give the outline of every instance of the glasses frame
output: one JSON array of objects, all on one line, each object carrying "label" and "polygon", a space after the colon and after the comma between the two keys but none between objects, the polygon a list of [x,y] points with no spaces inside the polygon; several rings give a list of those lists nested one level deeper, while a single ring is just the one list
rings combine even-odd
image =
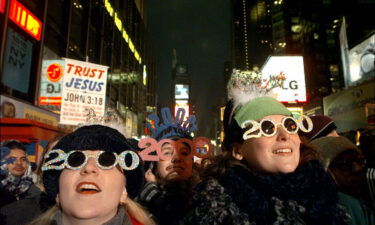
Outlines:
[{"label": "glasses frame", "polygon": [[[67,153],[60,149],[55,149],[45,154],[45,159],[48,159],[50,155],[54,153],[59,155],[58,156],[45,162],[42,167],[42,171],[51,170],[61,170],[67,168],[73,170],[78,170],[87,165],[88,159],[93,156],[97,167],[103,170],[108,170],[113,168],[118,165],[125,170],[132,170],[138,167],[140,160],[138,154],[133,151],[126,150],[119,154],[112,152],[108,152],[115,156],[115,161],[111,166],[106,166],[100,165],[99,161],[99,157],[104,153],[109,151],[97,151],[88,153],[87,151],[81,150],[73,150]],[[85,156],[85,160],[82,164],[76,167],[71,166],[68,161],[69,156],[77,152],[81,152]],[[129,166],[126,165],[125,158],[128,153],[132,156],[132,164]],[[54,163],[58,163],[60,162],[64,162],[60,165],[53,165]]]},{"label": "glasses frame", "polygon": [[[246,129],[249,125],[252,125],[250,129],[245,130],[244,134],[243,135],[243,139],[246,140],[252,138],[259,138],[262,136],[269,137],[273,136],[277,134],[277,128],[280,124],[286,132],[290,134],[296,134],[300,128],[303,132],[310,132],[313,128],[313,123],[310,117],[302,115],[299,119],[296,120],[296,119],[290,116],[284,117],[280,123],[276,123],[273,121],[269,119],[264,119],[259,122],[254,120],[247,120],[242,123],[241,126],[242,129]],[[262,126],[263,122],[267,122],[265,121],[271,122],[275,127],[276,128],[272,134],[268,134],[262,130]],[[286,128],[284,124],[287,119],[292,119],[295,123],[297,127],[298,128],[294,131],[290,131]],[[304,126],[303,121],[307,121],[307,128]],[[252,134],[252,133],[258,130],[260,131],[256,134]]]},{"label": "glasses frame", "polygon": [[[117,154],[111,152],[111,154],[115,156],[115,161],[112,165],[108,166],[104,166],[99,163],[99,157],[106,151],[85,152],[87,151],[71,151],[66,155],[65,164],[66,168],[74,170],[76,170],[80,169],[86,165],[89,158],[94,158],[97,166],[101,169],[104,170],[112,169],[114,167],[118,164],[119,164],[119,158]],[[71,166],[68,161],[70,156],[75,153],[76,153],[78,152],[82,153],[85,157],[84,162],[80,165],[76,167]]]}]

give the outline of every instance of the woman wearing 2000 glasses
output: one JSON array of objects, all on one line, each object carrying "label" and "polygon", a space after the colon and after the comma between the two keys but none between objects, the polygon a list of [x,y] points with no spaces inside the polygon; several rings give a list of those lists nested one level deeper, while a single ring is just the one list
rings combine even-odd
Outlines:
[{"label": "woman wearing 2000 glasses", "polygon": [[[297,133],[299,129],[306,131],[312,129],[312,124],[308,117],[302,117],[297,120],[293,118],[291,112],[274,98],[266,95],[269,89],[263,87],[260,78],[254,77],[251,73],[234,71],[228,85],[228,90],[230,102],[226,106],[224,114],[224,130],[225,134],[223,154],[209,165],[201,183],[197,185],[193,199],[194,210],[182,220],[182,224],[263,224],[295,224],[346,224],[348,216],[338,204],[338,197],[333,183],[317,160],[313,160],[314,152],[308,148],[303,146]],[[307,123],[303,122],[304,118]]]},{"label": "woman wearing 2000 glasses", "polygon": [[92,125],[82,127],[63,137],[47,155],[43,168],[43,181],[48,198],[55,199],[57,204],[30,224],[55,224],[59,225],[102,224],[110,225],[115,224],[131,225],[138,224],[154,224],[145,211],[131,199],[137,195],[143,184],[143,174],[142,161],[128,143],[123,135],[116,130],[102,125]]}]

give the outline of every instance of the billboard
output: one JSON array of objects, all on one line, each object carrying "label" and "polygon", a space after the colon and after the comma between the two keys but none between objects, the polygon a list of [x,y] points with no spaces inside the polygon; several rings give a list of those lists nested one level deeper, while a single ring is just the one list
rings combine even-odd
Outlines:
[{"label": "billboard", "polygon": [[41,72],[40,87],[39,105],[43,105],[45,106],[52,105],[61,106],[61,86],[65,63],[64,60],[43,60]]},{"label": "billboard", "polygon": [[65,58],[64,73],[62,87],[62,99],[60,119],[60,124],[77,125],[86,122],[86,116],[88,112],[88,109],[94,109],[96,116],[100,117],[104,115],[105,103],[106,96],[105,95],[106,91],[107,73],[108,67],[106,66]]},{"label": "billboard", "polygon": [[277,100],[283,102],[306,102],[306,95],[305,76],[304,71],[303,56],[270,56],[267,60],[263,66],[261,70],[262,76],[263,81],[270,80],[273,76],[284,75],[286,79],[282,87],[278,87],[274,89],[274,92],[277,96]]},{"label": "billboard", "polygon": [[185,84],[176,84],[175,87],[175,99],[189,99],[189,85]]},{"label": "billboard", "polygon": [[348,49],[348,44],[346,30],[346,26],[345,17],[343,17],[340,29],[339,36],[340,47],[341,59],[342,62],[344,79],[345,87],[348,87],[349,83],[350,75],[348,53],[349,47]]},{"label": "billboard", "polygon": [[374,65],[375,55],[375,34],[370,37],[354,47],[349,50],[349,55],[350,75],[348,81],[348,85],[353,86],[357,83],[364,81],[369,79],[375,77],[375,69]]},{"label": "billboard", "polygon": [[12,0],[11,3],[9,13],[9,19],[11,20],[30,35],[37,40],[40,41],[40,39],[42,31],[42,22],[34,15],[24,6],[16,0]]},{"label": "billboard", "polygon": [[346,90],[338,92],[329,96],[323,97],[323,103],[324,115],[326,115],[333,119],[338,128],[337,129],[338,132],[346,132],[360,128],[368,127],[368,116],[372,115],[368,111],[369,106],[375,104],[375,81],[369,81],[371,82],[366,82],[358,86],[350,88]]},{"label": "billboard", "polygon": [[178,109],[181,108],[185,109],[185,111],[184,122],[189,116],[189,105],[188,100],[176,100],[175,107],[175,114],[176,114]]},{"label": "billboard", "polygon": [[9,27],[8,30],[5,48],[4,55],[4,63],[2,79],[2,83],[7,86],[13,89],[23,93],[29,93],[30,75],[32,65],[33,47],[33,43],[26,39],[25,37]]}]

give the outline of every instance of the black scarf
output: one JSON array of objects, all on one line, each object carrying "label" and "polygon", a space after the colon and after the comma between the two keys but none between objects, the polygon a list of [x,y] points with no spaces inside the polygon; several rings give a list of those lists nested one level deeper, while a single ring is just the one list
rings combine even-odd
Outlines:
[{"label": "black scarf", "polygon": [[[297,168],[295,172],[287,174],[270,175],[268,176],[255,174],[242,166],[235,166],[227,170],[217,183],[213,178],[197,186],[197,195],[193,197],[196,208],[194,213],[197,221],[205,221],[211,224],[346,224],[348,216],[338,203],[338,198],[334,183],[328,176],[318,161],[310,161]],[[241,218],[241,223],[235,222],[232,220]],[[226,214],[226,218],[221,216]]]}]

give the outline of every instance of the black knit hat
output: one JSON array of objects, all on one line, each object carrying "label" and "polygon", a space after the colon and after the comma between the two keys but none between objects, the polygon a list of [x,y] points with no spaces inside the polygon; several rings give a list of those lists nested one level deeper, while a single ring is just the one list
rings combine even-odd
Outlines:
[{"label": "black knit hat", "polygon": [[309,141],[315,140],[315,139],[326,136],[331,132],[336,129],[337,129],[337,127],[334,122],[330,117],[322,115],[317,115],[315,116],[311,116],[310,119],[312,120],[313,124],[313,128],[310,132],[306,133],[300,130],[298,133],[300,136],[304,137]]},{"label": "black knit hat", "polygon": [[[135,150],[121,133],[115,129],[106,126],[98,125],[91,125],[89,126],[84,126],[65,136],[55,145],[54,149],[60,149],[67,153],[73,150],[100,150],[112,152],[119,154],[126,150]],[[128,195],[133,199],[137,196],[144,184],[144,179],[143,162],[140,157],[140,164],[136,169],[124,171],[126,178],[126,187]],[[61,173],[61,170],[47,170],[43,172],[43,177],[42,177],[45,189],[50,200],[54,199],[59,191],[59,177]],[[125,161],[131,160],[128,156]],[[128,165],[132,163],[127,162]]]}]

